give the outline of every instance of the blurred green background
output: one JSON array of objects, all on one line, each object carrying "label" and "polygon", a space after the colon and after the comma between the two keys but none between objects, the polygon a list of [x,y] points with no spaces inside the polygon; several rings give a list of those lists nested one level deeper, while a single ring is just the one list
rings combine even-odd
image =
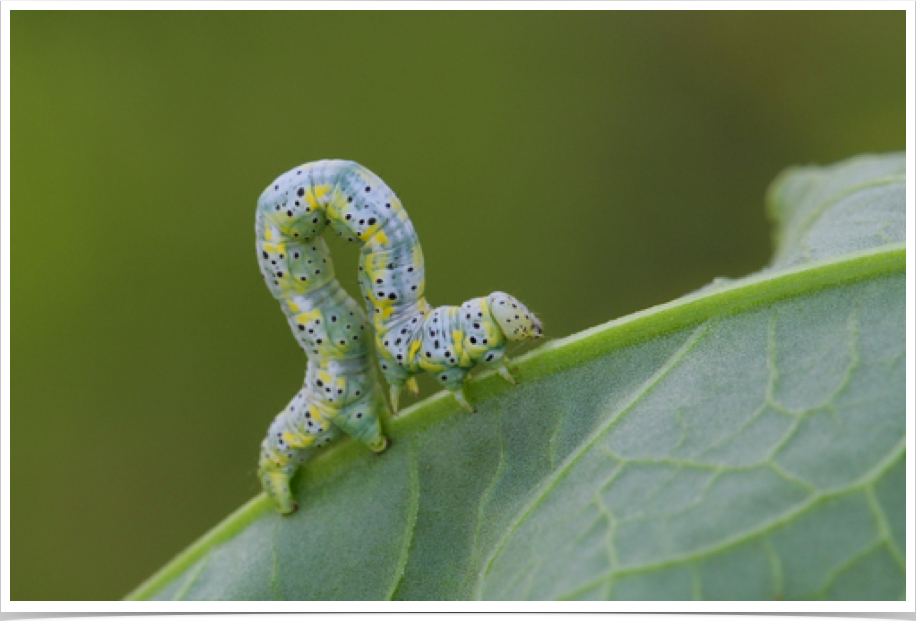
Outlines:
[{"label": "blurred green background", "polygon": [[[770,257],[769,226],[763,210],[764,189],[781,169],[794,164],[827,163],[857,154],[905,148],[905,12],[466,12],[95,12],[14,12],[12,16],[12,177],[16,297],[17,395],[12,404],[12,599],[118,599],[260,489],[254,475],[259,442],[273,416],[301,384],[305,361],[257,270],[254,242],[254,202],[268,182],[295,165],[322,158],[354,159],[377,173],[402,197],[423,243],[432,304],[453,304],[500,288],[517,295],[542,317],[549,336],[561,337],[681,295],[720,276],[740,276],[763,267]],[[334,243],[338,274],[356,294],[356,248]]]}]

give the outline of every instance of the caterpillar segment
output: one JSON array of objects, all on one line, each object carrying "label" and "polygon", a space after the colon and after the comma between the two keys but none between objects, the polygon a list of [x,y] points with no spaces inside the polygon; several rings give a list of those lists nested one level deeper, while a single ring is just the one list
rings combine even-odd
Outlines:
[{"label": "caterpillar segment", "polygon": [[389,410],[370,357],[372,330],[363,309],[337,282],[328,246],[319,236],[328,223],[315,187],[296,179],[285,176],[274,182],[259,198],[256,220],[257,249],[260,268],[270,291],[278,300],[296,339],[309,358],[303,387],[272,423],[262,444],[258,473],[264,489],[281,513],[288,514],[297,509],[290,487],[290,478],[311,454],[345,432],[375,452],[380,452],[388,446],[379,421]]}]

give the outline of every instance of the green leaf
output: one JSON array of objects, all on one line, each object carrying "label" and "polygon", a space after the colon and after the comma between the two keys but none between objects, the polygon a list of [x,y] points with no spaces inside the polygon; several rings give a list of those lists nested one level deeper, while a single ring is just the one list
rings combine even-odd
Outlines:
[{"label": "green leaf", "polygon": [[829,167],[788,170],[771,187],[768,204],[776,223],[776,253],[771,267],[741,280],[720,280],[692,295],[547,344],[516,362],[518,388],[486,373],[469,383],[468,394],[480,413],[469,415],[441,393],[409,409],[388,425],[394,445],[380,457],[347,441],[310,463],[296,484],[301,511],[284,519],[259,495],[130,595],[137,599],[788,599],[792,598],[893,599],[904,598],[905,468],[905,339],[904,154],[859,157]]}]

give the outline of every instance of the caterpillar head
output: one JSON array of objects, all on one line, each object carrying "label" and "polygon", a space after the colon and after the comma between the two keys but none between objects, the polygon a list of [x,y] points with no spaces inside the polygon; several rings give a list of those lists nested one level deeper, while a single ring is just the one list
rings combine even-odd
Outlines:
[{"label": "caterpillar head", "polygon": [[523,304],[512,296],[503,292],[493,292],[487,298],[490,312],[500,329],[509,340],[518,341],[529,339],[536,339],[542,336],[542,327],[540,322],[532,312]]}]

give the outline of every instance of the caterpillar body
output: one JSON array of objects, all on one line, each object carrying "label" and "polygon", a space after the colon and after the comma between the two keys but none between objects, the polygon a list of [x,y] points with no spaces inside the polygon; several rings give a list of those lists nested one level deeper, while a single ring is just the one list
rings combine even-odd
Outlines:
[{"label": "caterpillar body", "polygon": [[[390,402],[396,413],[400,391],[406,385],[416,393],[415,374],[430,371],[465,408],[473,411],[461,388],[468,372],[478,364],[491,367],[512,383],[504,350],[508,341],[538,338],[542,331],[540,322],[520,301],[500,291],[453,306],[434,308],[425,300],[425,271],[421,246],[411,221],[396,194],[378,177],[354,161],[326,160],[302,165],[279,176],[259,197],[256,219],[257,249],[262,274],[273,295],[278,299],[297,340],[309,359],[303,388],[274,420],[262,445],[259,474],[263,487],[282,514],[296,510],[288,481],[310,453],[345,432],[378,453],[388,446],[379,421],[389,411],[370,359],[369,341],[374,338],[379,365],[390,386]],[[320,236],[327,226],[349,241],[363,243],[359,264],[359,283],[370,318],[336,281],[329,250]]]}]

